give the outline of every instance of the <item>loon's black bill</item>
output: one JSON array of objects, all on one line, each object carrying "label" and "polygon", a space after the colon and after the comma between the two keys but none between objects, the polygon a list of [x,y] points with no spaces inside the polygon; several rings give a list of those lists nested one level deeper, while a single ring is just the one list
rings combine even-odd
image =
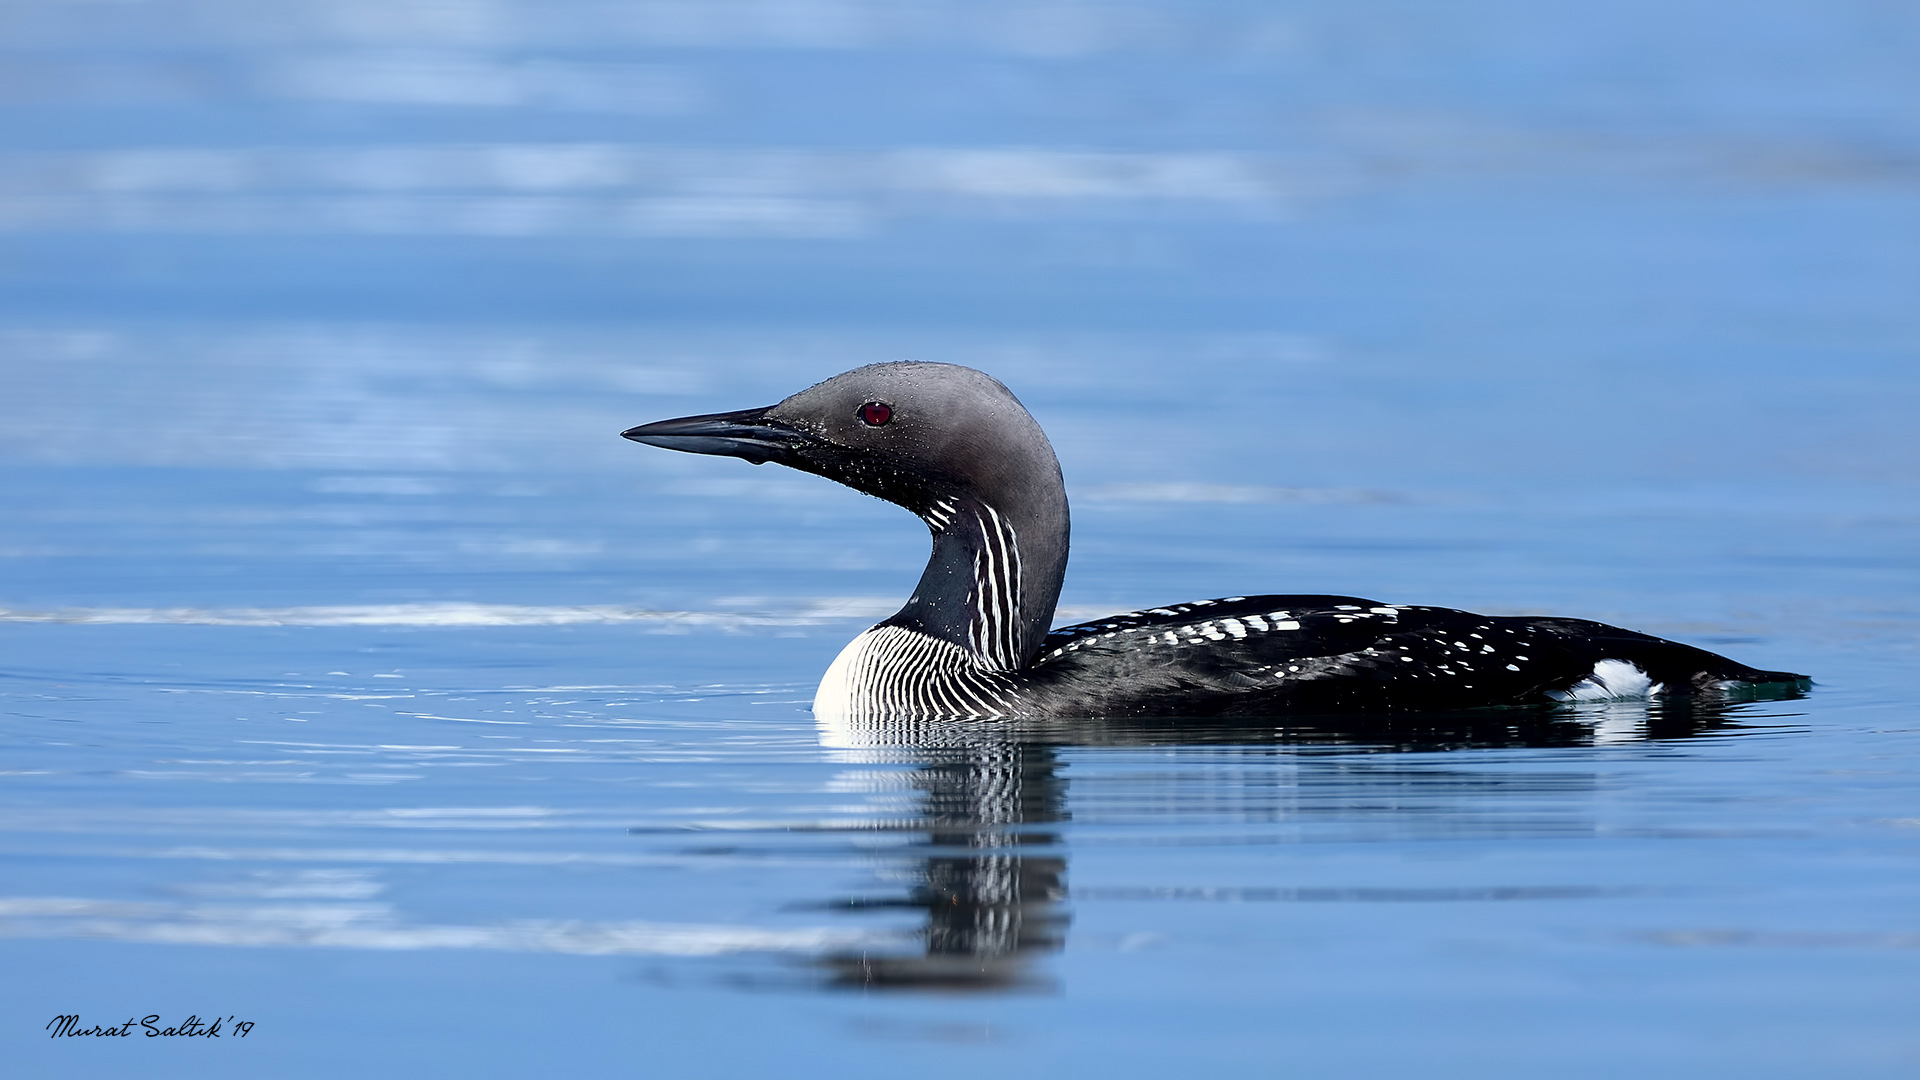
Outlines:
[{"label": "loon's black bill", "polygon": [[767,417],[769,407],[725,413],[700,415],[660,421],[631,428],[621,433],[622,437],[641,443],[685,452],[738,457],[755,464],[782,460],[788,452],[804,445],[808,438],[795,429]]}]

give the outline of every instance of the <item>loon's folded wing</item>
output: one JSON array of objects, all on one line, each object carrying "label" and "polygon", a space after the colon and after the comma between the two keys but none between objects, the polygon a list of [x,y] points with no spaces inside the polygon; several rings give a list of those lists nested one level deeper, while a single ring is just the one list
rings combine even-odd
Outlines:
[{"label": "loon's folded wing", "polygon": [[1445,608],[1385,605],[1348,596],[1264,596],[1193,602],[1136,612],[1054,631],[1022,676],[1029,692],[1046,700],[1047,713],[1092,716],[1253,716],[1291,713],[1432,710],[1720,689],[1731,685],[1804,684],[1803,676],[1752,669],[1706,651],[1598,623],[1564,619],[1486,616]]}]

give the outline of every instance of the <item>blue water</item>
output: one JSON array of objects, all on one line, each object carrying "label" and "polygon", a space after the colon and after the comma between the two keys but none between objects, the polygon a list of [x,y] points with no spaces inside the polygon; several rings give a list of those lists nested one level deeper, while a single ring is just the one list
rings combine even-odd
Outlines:
[{"label": "blue water", "polygon": [[[1920,985],[1920,437],[1920,15],[1895,4],[1620,3],[1582,13],[1522,4],[722,2],[19,0],[0,15],[0,1009],[8,1076],[770,1075],[1901,1076],[1920,1068],[1911,1004]],[[1106,725],[1039,732],[929,730],[884,747],[822,739],[806,707],[840,645],[904,598],[925,559],[925,529],[901,511],[807,475],[630,445],[617,431],[662,417],[765,404],[852,365],[902,357],[974,364],[1009,384],[1059,449],[1076,517],[1063,620],[1206,596],[1299,591],[1608,620],[1816,679],[1805,697],[1713,707],[1609,702],[1536,717],[1225,729]],[[140,1037],[145,1016],[223,1021],[220,1039]],[[128,1038],[48,1038],[55,1016],[133,1028]]]}]

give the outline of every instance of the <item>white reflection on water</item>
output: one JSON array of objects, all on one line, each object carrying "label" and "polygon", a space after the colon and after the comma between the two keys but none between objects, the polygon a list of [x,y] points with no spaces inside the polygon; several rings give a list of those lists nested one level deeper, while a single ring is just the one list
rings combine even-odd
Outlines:
[{"label": "white reflection on water", "polygon": [[860,153],[807,150],[701,150],[609,144],[336,146],[325,149],[130,149],[80,153],[14,153],[0,159],[0,230],[310,233],[507,236],[732,235],[831,237],[860,233],[883,218],[906,215],[1030,213],[1151,202],[1272,219],[1306,181],[1298,168],[1275,159],[1227,153],[1126,153],[1027,148],[902,149]]},{"label": "white reflection on water", "polygon": [[298,41],[478,48],[527,44],[701,48],[856,49],[914,46],[1035,56],[1073,56],[1122,49],[1166,50],[1209,40],[1242,51],[1284,48],[1292,41],[1281,25],[1265,18],[1198,19],[1154,5],[1018,0],[808,0],[593,0],[559,3],[536,0],[339,0],[264,6],[244,0],[181,0],[133,5],[115,0],[42,0],[27,6],[36,17],[19,19],[22,39],[38,44],[84,33],[107,37],[144,32],[164,41],[182,39],[260,47]]},{"label": "white reflection on water", "polygon": [[891,613],[898,604],[879,598],[851,597],[780,603],[787,610],[705,611],[664,611],[605,605],[552,606],[447,602],[271,608],[93,608],[34,611],[0,609],[0,622],[91,624],[145,624],[249,626],[413,626],[417,627],[542,626],[624,623],[654,624],[664,628],[804,626],[852,618],[879,618]]},{"label": "white reflection on water", "polygon": [[484,55],[356,52],[296,57],[271,65],[262,81],[274,91],[295,98],[358,103],[458,106],[531,107],[632,113],[674,113],[694,111],[702,99],[696,84],[682,72],[653,65],[573,63],[551,60],[504,60]]},{"label": "white reflection on water", "polygon": [[1085,501],[1100,502],[1305,503],[1392,503],[1405,501],[1407,496],[1397,492],[1362,488],[1298,487],[1216,484],[1182,482],[1170,483],[1108,485],[1091,489],[1082,496]]},{"label": "white reflection on water", "polygon": [[[702,493],[751,482],[754,497],[813,498],[806,486],[709,468],[668,455],[638,453],[615,434],[639,421],[693,410],[683,398],[748,394],[762,403],[857,363],[913,357],[963,361],[1019,379],[1022,393],[1108,402],[1142,392],[1111,375],[1178,355],[1223,371],[1265,367],[1320,368],[1328,347],[1294,334],[1200,332],[1148,335],[1086,333],[898,334],[804,328],[790,331],[566,328],[316,323],[289,324],[6,327],[0,335],[0,460],[53,463],[434,470],[437,476],[315,478],[312,490],[322,494],[420,496],[462,492],[448,471],[556,469],[564,476],[589,464],[629,475],[689,475]],[[538,492],[524,485],[500,494]]]},{"label": "white reflection on water", "polygon": [[550,952],[578,955],[712,956],[748,952],[815,953],[866,946],[898,936],[823,928],[777,929],[716,925],[571,920],[517,921],[493,925],[410,924],[400,920],[391,906],[383,904],[200,904],[112,901],[56,897],[0,897],[0,937],[65,937],[140,943],[259,947],[322,947],[389,950],[462,949]]}]

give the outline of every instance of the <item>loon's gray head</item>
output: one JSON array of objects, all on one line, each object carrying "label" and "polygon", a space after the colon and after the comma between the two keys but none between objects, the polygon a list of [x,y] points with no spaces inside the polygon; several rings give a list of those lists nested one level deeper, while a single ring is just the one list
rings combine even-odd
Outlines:
[{"label": "loon's gray head", "polygon": [[624,438],[671,449],[777,463],[822,476],[907,508],[927,522],[935,537],[934,555],[911,601],[890,623],[915,627],[966,647],[978,638],[979,607],[996,600],[977,578],[990,571],[1005,594],[996,599],[1018,610],[1003,647],[987,649],[989,661],[1017,666],[1031,657],[1050,624],[1066,562],[1069,526],[1068,509],[1057,458],[1038,424],[1004,384],[981,372],[949,363],[898,362],[867,366],[833,377],[769,407],[659,421],[623,431]]}]

